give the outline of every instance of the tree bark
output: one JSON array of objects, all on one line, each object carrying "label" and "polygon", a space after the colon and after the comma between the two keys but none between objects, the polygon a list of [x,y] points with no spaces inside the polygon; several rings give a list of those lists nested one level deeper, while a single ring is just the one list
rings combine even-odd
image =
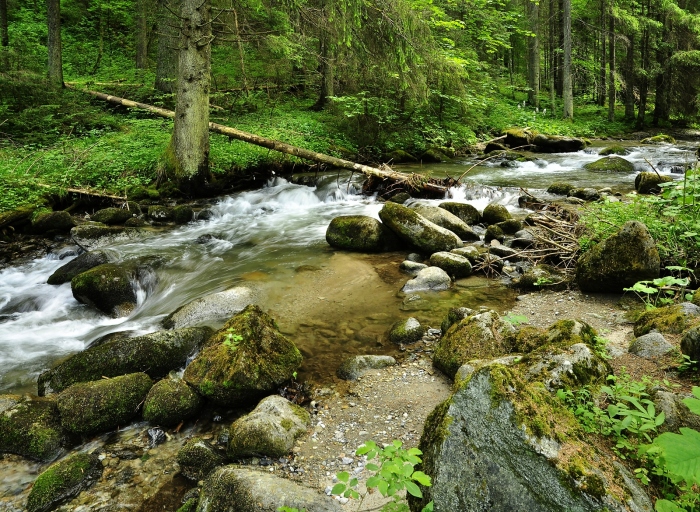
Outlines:
[{"label": "tree bark", "polygon": [[[329,98],[334,95],[334,73],[333,58],[331,46],[331,38],[327,27],[323,26],[320,28],[319,43],[320,60],[319,65],[321,78],[319,98],[313,108],[316,110],[321,110],[327,106],[329,102]],[[324,8],[323,25],[327,25],[328,21]]]},{"label": "tree bark", "polygon": [[158,34],[155,88],[164,93],[172,93],[176,91],[176,84],[178,72],[178,57],[179,39],[178,41],[180,20],[174,16],[170,11],[179,12],[180,8],[180,0],[158,0]]},{"label": "tree bark", "polygon": [[534,36],[528,38],[528,80],[529,84],[528,97],[528,102],[534,107],[539,108],[539,92],[540,70],[539,30],[539,4],[534,1],[528,1],[527,6],[529,22],[529,27]]},{"label": "tree bark", "polygon": [[573,89],[571,69],[571,48],[572,44],[571,35],[571,0],[563,0],[563,24],[562,28],[564,43],[563,50],[563,101],[564,105],[563,110],[563,118],[573,120]]},{"label": "tree bark", "polygon": [[8,71],[10,67],[9,58],[9,42],[8,19],[7,0],[0,0],[0,70],[4,71]]},{"label": "tree bark", "polygon": [[60,12],[60,0],[47,0],[47,17],[48,39],[47,45],[48,47],[48,77],[50,81],[63,86],[62,55],[61,29]]},{"label": "tree bark", "polygon": [[563,31],[564,21],[563,17],[564,5],[564,0],[557,0],[557,21],[556,25],[557,33],[557,40],[558,42],[556,56],[556,68],[557,72],[556,77],[556,82],[557,94],[559,97],[563,97],[563,69],[564,65],[563,60],[564,36]]},{"label": "tree bark", "polygon": [[671,30],[670,21],[668,17],[664,15],[664,25],[662,33],[662,41],[657,50],[656,55],[660,71],[656,78],[656,96],[653,121],[653,125],[657,127],[660,122],[668,121],[670,116],[670,100],[671,78],[671,42],[669,41]]},{"label": "tree bark", "polygon": [[605,0],[601,0],[601,47],[600,74],[598,92],[598,106],[605,106],[606,90],[606,62],[607,58],[606,53],[606,4]]},{"label": "tree bark", "polygon": [[138,0],[138,4],[136,40],[136,69],[146,69],[148,65],[148,9],[147,0]]},{"label": "tree bark", "polygon": [[608,96],[609,105],[608,112],[608,120],[613,123],[615,119],[616,87],[615,84],[615,20],[611,13],[609,20],[609,76],[608,85],[609,89]]},{"label": "tree bark", "polygon": [[642,62],[642,69],[641,78],[639,81],[639,102],[637,119],[635,125],[636,129],[640,130],[644,127],[646,108],[648,96],[648,87],[649,81],[648,77],[649,67],[649,29],[645,29],[643,33],[641,52]]},{"label": "tree bark", "polygon": [[209,97],[211,77],[210,67],[212,34],[210,0],[183,0],[180,15],[182,21],[180,39],[177,97],[173,133],[167,153],[166,160],[169,173],[178,183],[191,185],[196,191],[204,186],[209,177]]},{"label": "tree bark", "polygon": [[242,84],[243,82],[243,88],[247,96],[248,93],[248,87],[245,64],[245,54],[242,40],[239,27],[237,11],[233,9],[234,22],[240,61]]}]

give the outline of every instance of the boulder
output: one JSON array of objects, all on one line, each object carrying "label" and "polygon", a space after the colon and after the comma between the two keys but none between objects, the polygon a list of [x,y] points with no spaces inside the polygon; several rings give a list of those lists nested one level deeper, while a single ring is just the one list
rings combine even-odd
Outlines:
[{"label": "boulder", "polygon": [[574,197],[580,199],[584,201],[598,201],[601,197],[599,191],[594,188],[590,187],[583,188],[574,188],[569,191],[569,196]]},{"label": "boulder", "polygon": [[99,222],[108,225],[123,224],[128,220],[134,216],[134,211],[121,208],[110,207],[98,211],[91,215],[90,219],[95,222]]},{"label": "boulder", "polygon": [[473,264],[476,262],[480,255],[478,248],[473,245],[469,245],[461,248],[454,249],[450,252],[466,258]]},{"label": "boulder", "polygon": [[240,418],[233,422],[229,432],[229,443],[227,449],[227,456],[232,460],[253,456],[268,456],[274,458],[282,457],[291,451],[297,438],[305,433],[310,424],[310,416],[306,410],[278,395],[273,395],[262,400],[251,413]]},{"label": "boulder", "polygon": [[511,243],[512,247],[521,248],[528,248],[535,244],[535,236],[531,230],[527,229],[521,229],[514,234],[514,238]]},{"label": "boulder", "polygon": [[437,252],[430,256],[430,265],[436,267],[440,268],[456,279],[470,276],[472,273],[472,266],[468,258],[451,252]]},{"label": "boulder", "polygon": [[441,331],[443,335],[446,333],[451,326],[472,315],[475,313],[472,309],[464,307],[453,307],[448,310],[448,313],[441,323]]},{"label": "boulder", "polygon": [[568,183],[560,182],[555,182],[550,185],[547,189],[547,193],[554,194],[568,196],[570,191],[577,187]]},{"label": "boulder", "polygon": [[53,464],[40,474],[33,484],[27,500],[27,512],[48,512],[54,510],[61,504],[73,498],[92,485],[102,476],[103,466],[97,455],[93,453],[77,452],[62,460]]},{"label": "boulder", "polygon": [[172,219],[176,224],[181,225],[186,224],[194,220],[194,211],[191,206],[185,205],[178,205],[172,209]]},{"label": "boulder", "polygon": [[379,214],[380,218],[384,224],[405,241],[422,250],[431,254],[440,251],[448,251],[463,245],[462,241],[456,234],[429,221],[410,208],[391,202],[386,202]]},{"label": "boulder", "polygon": [[134,337],[116,336],[91,346],[85,350],[70,357],[52,369],[42,373],[38,380],[38,389],[40,397],[50,391],[59,392],[76,383],[94,381],[107,377],[115,377],[131,373],[144,372],[154,379],[162,378],[172,370],[183,367],[189,357],[202,347],[212,332],[210,328],[199,327],[167,331],[162,331]]},{"label": "boulder", "polygon": [[600,156],[619,155],[623,156],[628,154],[632,151],[630,149],[620,145],[612,145],[602,149],[599,153]]},{"label": "boulder", "polygon": [[426,163],[439,163],[447,160],[448,158],[440,149],[436,148],[430,148],[421,155],[420,160]]},{"label": "boulder", "polygon": [[153,220],[162,222],[169,221],[173,220],[173,208],[168,207],[160,205],[153,205],[148,207],[147,214],[148,217]]},{"label": "boulder", "polygon": [[500,244],[493,244],[488,247],[489,253],[498,257],[502,259],[507,260],[513,262],[521,260],[522,258],[517,250],[507,246]]},{"label": "boulder", "polygon": [[471,315],[451,326],[438,342],[435,348],[433,359],[434,365],[452,379],[461,365],[472,359],[484,359],[501,356],[510,353],[515,332],[513,325],[501,319],[496,311],[489,311]]},{"label": "boulder", "polygon": [[333,247],[340,249],[361,252],[382,252],[396,249],[400,245],[395,234],[376,219],[367,216],[358,215],[340,216],[333,219],[326,230],[326,242]]},{"label": "boulder", "polygon": [[30,223],[31,218],[36,210],[36,207],[32,206],[26,206],[0,213],[0,229],[10,226],[19,227]]},{"label": "boulder", "polygon": [[525,271],[515,285],[524,290],[536,290],[547,289],[560,290],[566,288],[570,281],[567,276],[559,272],[552,266],[544,264],[538,264]]},{"label": "boulder", "polygon": [[532,142],[535,147],[534,151],[546,153],[553,153],[576,152],[584,149],[586,145],[582,139],[569,137],[539,134],[534,137]]},{"label": "boulder", "polygon": [[615,173],[625,173],[630,174],[634,172],[634,164],[631,162],[619,156],[608,156],[584,165],[584,169],[592,172]]},{"label": "boulder", "polygon": [[177,461],[180,468],[180,472],[187,478],[194,481],[199,481],[204,479],[215,470],[219,467],[226,464],[226,459],[224,455],[207,441],[196,437],[187,441],[178,452],[177,457]]},{"label": "boulder", "polygon": [[281,506],[316,512],[339,512],[343,510],[340,504],[335,500],[290,480],[265,472],[231,466],[226,466],[215,471],[204,481],[196,512],[277,512]]},{"label": "boulder", "polygon": [[74,277],[95,267],[108,263],[109,259],[108,255],[103,251],[99,250],[84,253],[57,269],[48,279],[47,283],[53,285],[58,285],[66,282],[70,282]]},{"label": "boulder", "polygon": [[388,337],[391,342],[397,344],[410,344],[418,341],[423,337],[424,330],[419,321],[412,317],[398,321],[390,328]]},{"label": "boulder", "polygon": [[400,204],[403,204],[407,202],[411,198],[410,194],[409,194],[405,192],[399,192],[387,200],[393,202]]},{"label": "boulder", "polygon": [[256,301],[256,294],[248,287],[239,286],[220,292],[210,294],[192,301],[178,308],[164,319],[162,324],[165,329],[177,329],[200,325],[217,323],[224,321]]},{"label": "boulder", "polygon": [[[451,397],[436,408],[426,420],[419,447],[423,453],[422,470],[432,478],[432,486],[424,489],[422,499],[409,498],[411,511],[417,512],[432,499],[435,512],[519,511],[540,512],[581,512],[607,510],[620,512],[628,510],[651,512],[653,508],[649,499],[635,479],[624,468],[596,450],[572,413],[546,388],[523,377],[518,370],[519,365],[511,367],[496,364],[481,368],[459,386]],[[619,475],[612,482],[607,475]]]},{"label": "boulder", "polygon": [[118,242],[133,240],[137,240],[145,236],[145,232],[137,228],[130,228],[115,226],[109,226],[99,223],[91,222],[74,227],[70,230],[70,234],[73,241],[83,249],[89,251],[100,247],[112,245]]},{"label": "boulder", "polygon": [[416,276],[405,284],[401,291],[405,293],[411,293],[421,291],[437,291],[446,290],[450,288],[452,282],[450,276],[443,270],[437,267],[428,267],[419,271]]},{"label": "boulder", "polygon": [[62,452],[62,447],[68,443],[67,437],[61,426],[58,409],[54,400],[34,398],[28,396],[10,395],[0,395],[0,453],[9,453],[44,462],[55,459]]},{"label": "boulder", "polygon": [[438,205],[438,207],[446,210],[454,215],[470,226],[481,223],[481,213],[473,206],[467,203],[447,202],[443,202]]},{"label": "boulder", "polygon": [[494,224],[497,226],[506,234],[510,235],[514,234],[522,229],[522,223],[518,220],[514,219],[510,219]]},{"label": "boulder", "polygon": [[190,364],[185,370],[184,379],[203,396],[218,404],[229,406],[237,406],[244,402],[249,402],[277,389],[279,385],[291,378],[302,362],[301,353],[291,341],[281,334],[274,320],[255,305],[250,305],[230,320],[209,340],[208,344]]},{"label": "boulder", "polygon": [[675,334],[683,333],[687,329],[700,323],[700,307],[688,302],[657,308],[646,311],[635,321],[634,334],[638,338],[655,330],[662,333]]},{"label": "boulder", "polygon": [[640,141],[643,144],[659,144],[664,143],[675,144],[676,140],[672,136],[663,134],[660,134],[655,136],[644,138]]},{"label": "boulder", "polygon": [[403,150],[398,149],[389,153],[386,157],[388,162],[397,164],[404,163],[413,163],[419,160],[414,156],[408,152]]},{"label": "boulder", "polygon": [[52,233],[64,233],[70,231],[76,224],[68,212],[64,211],[41,211],[40,213],[36,214],[32,217],[32,231],[37,234]]},{"label": "boulder", "polygon": [[487,205],[483,212],[483,222],[488,225],[496,224],[502,222],[512,219],[512,216],[505,206],[495,203],[491,203]]},{"label": "boulder", "polygon": [[633,286],[637,281],[652,280],[660,276],[660,257],[654,241],[645,225],[637,221],[627,221],[619,231],[594,247],[580,257],[576,267],[576,281],[583,292],[622,292],[623,288]]},{"label": "boulder", "polygon": [[494,224],[487,227],[486,232],[484,236],[484,241],[489,242],[493,240],[496,240],[502,244],[505,240],[505,235],[502,229],[497,225]]},{"label": "boulder", "polygon": [[670,176],[660,175],[654,172],[640,172],[635,178],[635,188],[639,194],[655,194],[661,192],[661,188],[659,185],[663,183],[672,182],[673,180]]},{"label": "boulder", "polygon": [[433,223],[454,233],[463,241],[478,241],[480,238],[468,225],[457,216],[442,208],[423,204],[414,204],[411,207],[424,218]]},{"label": "boulder", "polygon": [[335,373],[340,379],[353,381],[371,369],[379,369],[395,365],[396,361],[392,356],[373,355],[361,355],[347,358],[343,361]]},{"label": "boulder", "polygon": [[683,333],[680,346],[682,354],[686,355],[693,361],[700,361],[700,326],[696,326],[692,327]]},{"label": "boulder", "polygon": [[183,421],[194,417],[199,411],[202,401],[199,395],[185,382],[178,378],[165,378],[153,386],[146,397],[143,408],[143,419],[152,424],[168,427],[174,426]]},{"label": "boulder", "polygon": [[503,144],[496,142],[490,142],[485,146],[484,151],[485,155],[494,151],[508,151],[508,147],[507,147]]},{"label": "boulder", "polygon": [[629,352],[638,356],[646,358],[654,358],[662,356],[672,351],[674,347],[665,339],[663,335],[657,332],[653,332],[636,338],[631,344],[629,348]]},{"label": "boulder", "polygon": [[505,131],[505,139],[504,143],[511,148],[522,148],[523,146],[527,146],[531,144],[534,137],[533,133],[526,129],[512,128]]},{"label": "boulder", "polygon": [[405,260],[399,265],[399,269],[403,272],[410,275],[415,276],[422,270],[429,267],[427,265],[411,261],[409,260]]},{"label": "boulder", "polygon": [[664,432],[669,431],[674,432],[678,432],[680,428],[685,427],[700,431],[700,415],[691,412],[683,400],[687,398],[695,398],[691,395],[685,396],[660,389],[654,393],[653,398],[654,403],[658,412],[665,414],[665,422],[659,427],[659,431]]},{"label": "boulder", "polygon": [[57,404],[61,419],[62,426],[69,432],[86,436],[113,429],[127,424],[131,419],[137,415],[139,406],[144,400],[153,384],[151,378],[144,373],[135,373],[127,375],[91,382],[73,384],[58,395]]}]

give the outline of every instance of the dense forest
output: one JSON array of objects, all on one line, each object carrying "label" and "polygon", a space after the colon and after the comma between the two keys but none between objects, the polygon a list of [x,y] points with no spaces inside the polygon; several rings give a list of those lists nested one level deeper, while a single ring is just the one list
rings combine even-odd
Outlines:
[{"label": "dense forest", "polygon": [[[688,1],[577,0],[522,1],[384,0],[302,0],[281,2],[262,0],[61,0],[34,1],[0,0],[0,126],[4,164],[0,173],[12,193],[0,201],[4,210],[37,189],[15,181],[19,172],[36,177],[40,186],[98,188],[114,192],[150,182],[157,176],[174,176],[168,169],[194,176],[197,168],[219,173],[269,164],[279,158],[262,149],[216,137],[209,140],[205,124],[211,120],[314,150],[354,160],[374,162],[391,160],[392,151],[405,150],[418,155],[433,147],[458,151],[509,126],[529,126],[545,131],[591,137],[695,122],[698,117],[700,6]],[[86,88],[170,109],[188,107],[187,134],[176,123],[171,141],[169,124],[146,115],[111,108],[73,89]]]}]

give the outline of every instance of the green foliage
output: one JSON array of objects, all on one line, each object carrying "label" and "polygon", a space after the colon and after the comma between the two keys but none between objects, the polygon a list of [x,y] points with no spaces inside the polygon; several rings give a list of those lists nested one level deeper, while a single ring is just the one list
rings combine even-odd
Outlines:
[{"label": "green foliage", "polygon": [[233,328],[229,328],[225,337],[223,344],[229,348],[233,353],[238,347],[239,343],[243,340],[243,336],[239,334],[235,333]]},{"label": "green foliage", "polygon": [[[624,288],[624,291],[633,291],[644,303],[647,310],[653,309],[659,306],[664,306],[672,304],[676,302],[691,299],[692,295],[684,293],[690,281],[689,277],[676,277],[671,275],[651,280],[640,281],[628,288]],[[695,273],[690,269],[679,266],[669,266],[665,269],[672,271],[684,271],[690,273]]]},{"label": "green foliage", "polygon": [[696,372],[698,368],[697,365],[698,362],[693,360],[689,356],[685,354],[679,353],[678,356],[678,362],[677,371],[680,373],[690,372],[691,371]]},{"label": "green foliage", "polygon": [[502,317],[502,319],[511,324],[517,326],[517,325],[526,324],[530,321],[525,315],[519,315],[511,313]]}]

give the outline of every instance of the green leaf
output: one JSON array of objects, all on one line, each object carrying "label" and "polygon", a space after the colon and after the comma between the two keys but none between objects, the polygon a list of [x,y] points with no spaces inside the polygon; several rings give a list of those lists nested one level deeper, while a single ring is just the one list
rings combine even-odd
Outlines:
[{"label": "green leaf", "polygon": [[369,463],[365,465],[365,468],[370,471],[378,471],[380,467],[375,464]]},{"label": "green leaf", "polygon": [[665,467],[668,472],[681,478],[689,484],[697,484],[700,480],[700,433],[690,428],[680,428],[680,434],[668,433],[663,433],[654,440],[653,444],[661,449],[661,455],[665,463]]},{"label": "green leaf", "polygon": [[431,486],[431,477],[425,474],[424,472],[420,471],[415,471],[412,476],[412,479],[416,481],[420,484],[427,487]]},{"label": "green leaf", "polygon": [[349,480],[350,474],[347,472],[341,472],[336,475],[339,481],[347,483]]},{"label": "green leaf", "polygon": [[665,499],[660,499],[662,500],[657,500],[655,504],[655,508],[656,512],[686,512],[686,510],[680,507],[673,502]]},{"label": "green leaf", "polygon": [[332,488],[331,493],[331,494],[336,495],[340,495],[345,491],[347,487],[346,485],[342,483],[338,483]]},{"label": "green leaf", "polygon": [[406,491],[413,496],[418,498],[422,498],[422,492],[421,492],[419,487],[414,483],[410,481],[406,481],[408,482],[405,482]]},{"label": "green leaf", "polygon": [[379,482],[383,481],[382,480],[381,478],[377,476],[372,476],[374,477],[371,477],[367,480],[366,485],[369,488],[374,488],[378,486]]},{"label": "green leaf", "polygon": [[377,485],[377,488],[382,495],[386,497],[388,491],[389,485],[386,480],[380,480]]}]

